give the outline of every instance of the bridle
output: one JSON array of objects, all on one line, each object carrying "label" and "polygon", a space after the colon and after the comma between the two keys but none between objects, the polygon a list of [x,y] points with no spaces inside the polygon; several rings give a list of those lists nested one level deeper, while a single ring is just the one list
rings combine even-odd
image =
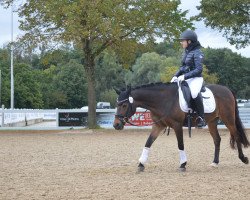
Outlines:
[{"label": "bridle", "polygon": [[[124,116],[119,114],[115,114],[115,115],[120,121],[124,126],[127,123],[133,126],[139,126],[141,125],[137,125],[133,123],[130,120],[129,122],[129,118],[132,116],[128,116],[131,114],[132,106],[132,102],[131,104],[128,97],[127,99],[126,99],[119,101],[117,99],[117,103],[118,105],[122,105],[124,102],[128,101],[128,106],[129,106],[127,110],[125,115]],[[163,117],[156,121],[150,124],[144,125],[147,126],[151,126],[158,123],[159,122],[165,117],[163,115]],[[145,112],[143,113],[145,113],[149,110],[145,110]]]},{"label": "bridle", "polygon": [[132,110],[132,103],[129,102],[129,98],[128,98],[120,101],[117,100],[117,105],[121,105],[125,102],[127,101],[128,103],[128,108],[124,116],[120,114],[115,114],[115,118],[116,116],[124,126],[126,123],[130,123],[129,120],[130,115]]},{"label": "bridle", "polygon": [[[128,123],[133,126],[138,126],[140,125],[133,124],[133,123],[129,121],[129,115],[132,109],[132,102],[131,104],[128,97],[127,99],[126,99],[119,101],[117,99],[117,104],[120,105],[118,104],[122,105],[124,102],[128,101],[128,104],[129,106],[127,110],[125,115],[123,116],[124,115],[115,114],[115,115],[120,121],[124,126],[127,122]],[[157,121],[150,124],[145,125],[147,126],[151,126],[158,123],[159,122],[164,118],[162,118],[158,120]],[[168,126],[168,131],[167,135],[169,135],[170,131],[170,126]],[[167,127],[164,132],[165,133],[167,129]],[[144,111],[147,112],[147,111],[148,110]]]}]

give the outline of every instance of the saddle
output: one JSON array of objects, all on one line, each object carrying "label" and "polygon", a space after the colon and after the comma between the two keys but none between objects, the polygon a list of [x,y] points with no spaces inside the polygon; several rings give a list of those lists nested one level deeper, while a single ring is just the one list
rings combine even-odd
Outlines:
[{"label": "saddle", "polygon": [[[195,105],[191,95],[191,92],[187,82],[185,81],[183,81],[179,89],[179,103],[182,111],[186,113],[195,111]],[[204,109],[204,113],[212,113],[215,109],[215,101],[214,96],[210,89],[206,87],[203,85],[202,87],[199,95],[201,95],[203,100]]]}]

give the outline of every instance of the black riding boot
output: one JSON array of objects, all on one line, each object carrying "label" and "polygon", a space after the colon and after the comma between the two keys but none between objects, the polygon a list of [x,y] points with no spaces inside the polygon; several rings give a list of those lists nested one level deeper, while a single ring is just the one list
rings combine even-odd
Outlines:
[{"label": "black riding boot", "polygon": [[196,120],[197,123],[197,127],[200,128],[205,127],[206,125],[204,118],[204,108],[201,94],[200,94],[194,99],[197,115],[198,113],[198,116]]}]

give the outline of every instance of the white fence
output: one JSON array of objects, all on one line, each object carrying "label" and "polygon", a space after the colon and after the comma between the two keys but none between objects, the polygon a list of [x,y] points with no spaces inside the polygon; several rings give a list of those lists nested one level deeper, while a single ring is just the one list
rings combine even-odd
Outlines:
[{"label": "white fence", "polygon": [[[33,109],[35,110],[27,109],[13,109],[15,110],[7,109],[2,109],[0,112],[0,123],[1,127],[22,127],[46,121],[55,121],[55,127],[64,126],[63,123],[60,125],[59,121],[64,122],[78,120],[78,117],[69,117],[73,114],[79,113],[85,115],[84,119],[87,119],[87,110],[77,109],[55,109],[47,110]],[[116,109],[97,109],[97,122],[101,127],[106,128],[112,128],[112,126]],[[148,112],[144,113],[145,109],[140,109],[142,110],[137,110],[137,115],[135,114],[132,119],[136,123],[140,124],[142,126],[150,123],[148,116]],[[240,107],[239,110],[240,117],[244,126],[247,128],[250,128],[250,108],[244,108]],[[139,118],[135,118],[138,114],[138,113],[142,113]],[[74,126],[74,124],[72,125],[69,124],[68,126]]]},{"label": "white fence", "polygon": [[1,127],[20,127],[29,125],[37,123],[48,120],[57,120],[57,110],[52,110],[26,109],[1,109],[0,114],[0,122]]}]

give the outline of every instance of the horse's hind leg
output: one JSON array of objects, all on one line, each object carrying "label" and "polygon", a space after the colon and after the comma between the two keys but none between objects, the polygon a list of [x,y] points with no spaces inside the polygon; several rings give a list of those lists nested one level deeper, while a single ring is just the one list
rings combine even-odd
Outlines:
[{"label": "horse's hind leg", "polygon": [[238,150],[238,154],[239,158],[243,163],[248,164],[249,162],[248,157],[246,157],[244,156],[242,148],[242,144],[238,141],[236,141]]},{"label": "horse's hind leg", "polygon": [[225,120],[224,122],[226,126],[229,130],[230,131],[231,139],[230,144],[231,142],[231,147],[234,148],[234,145],[236,142],[238,151],[238,156],[241,161],[246,164],[250,163],[249,162],[248,158],[244,156],[242,148],[242,143],[241,145],[240,139],[238,135],[238,131],[235,123],[233,120],[229,121],[230,120]]},{"label": "horse's hind leg", "polygon": [[209,121],[208,123],[209,131],[213,139],[215,147],[214,155],[214,159],[212,164],[210,165],[213,166],[217,166],[219,162],[220,146],[221,138],[218,131],[217,126],[217,119],[212,120],[214,121]]}]

